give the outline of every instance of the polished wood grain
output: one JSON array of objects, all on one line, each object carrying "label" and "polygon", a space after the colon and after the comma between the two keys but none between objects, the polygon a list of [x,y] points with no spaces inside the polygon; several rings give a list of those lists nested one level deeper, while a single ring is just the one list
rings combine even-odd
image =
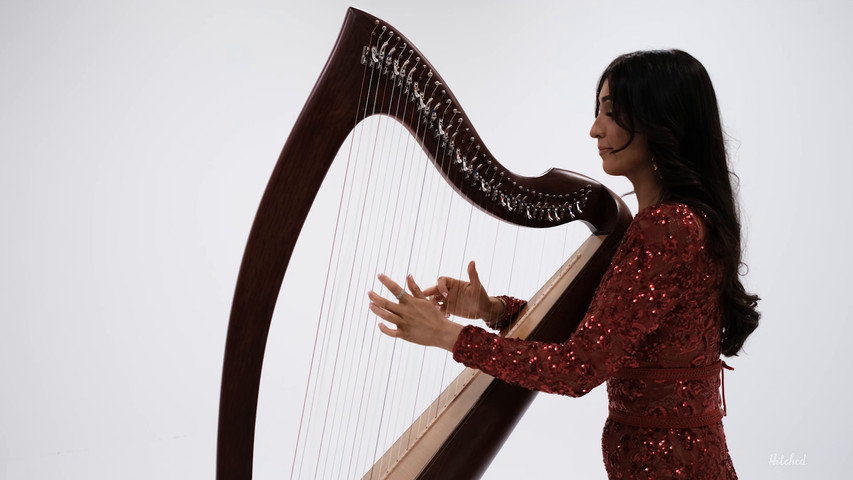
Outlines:
[{"label": "polished wood grain", "polygon": [[[285,144],[260,203],[244,253],[233,300],[226,341],[221,388],[217,453],[217,479],[238,480],[252,478],[254,434],[261,369],[273,312],[288,264],[302,227],[321,184],[342,143],[360,120],[371,115],[381,114],[394,117],[412,132],[436,167],[457,192],[484,211],[511,223],[543,228],[575,219],[586,223],[594,233],[605,236],[566,290],[551,289],[552,302],[528,337],[559,342],[569,336],[583,316],[591,296],[631,217],[619,198],[596,181],[567,170],[554,169],[539,177],[521,177],[504,168],[490,153],[443,79],[406,37],[395,33],[421,61],[417,75],[432,71],[431,82],[442,82],[442,103],[458,110],[456,130],[466,133],[451,146],[434,129],[424,128],[422,116],[409,109],[406,116],[388,108],[392,89],[380,83],[392,81],[385,75],[374,75],[374,84],[369,81],[370,70],[360,63],[365,47],[375,44],[382,27],[393,30],[391,26],[360,10],[349,9],[337,42]],[[421,470],[407,474],[414,478],[473,478],[481,474],[533,397],[531,392],[490,380],[452,428],[448,428]],[[555,198],[566,198],[581,189],[587,189],[585,208],[556,221],[538,207]],[[448,158],[447,151],[457,150],[470,153],[470,167],[494,180],[486,192]],[[507,208],[499,203],[501,198],[524,203],[532,208]]]}]

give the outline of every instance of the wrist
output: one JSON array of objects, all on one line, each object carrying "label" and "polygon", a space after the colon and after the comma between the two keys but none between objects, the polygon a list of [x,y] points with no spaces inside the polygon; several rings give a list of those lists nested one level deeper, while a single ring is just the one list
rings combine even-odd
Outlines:
[{"label": "wrist", "polygon": [[442,341],[438,346],[452,353],[457,340],[460,333],[464,327],[463,325],[454,322],[449,320],[447,322],[448,324],[445,330]]},{"label": "wrist", "polygon": [[502,297],[489,297],[489,304],[488,313],[483,318],[486,323],[490,325],[498,323],[502,318],[506,310],[506,303]]}]

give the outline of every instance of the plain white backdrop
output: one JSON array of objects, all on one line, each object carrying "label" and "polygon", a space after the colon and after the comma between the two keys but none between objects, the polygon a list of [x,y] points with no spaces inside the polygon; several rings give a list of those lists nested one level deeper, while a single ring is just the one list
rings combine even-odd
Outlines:
[{"label": "plain white backdrop", "polygon": [[[0,451],[0,479],[172,479],[213,478],[220,373],[230,303],[242,253],[255,211],[279,152],[330,51],[349,3],[341,1],[5,1],[0,8]],[[716,86],[740,190],[746,239],[749,287],[761,296],[762,324],[726,376],[728,445],[741,478],[848,478],[851,419],[849,412],[850,271],[848,191],[851,172],[852,2],[842,1],[596,2],[374,1],[354,4],[391,23],[416,43],[449,83],[493,153],[518,174],[534,175],[556,165],[597,177],[619,193],[630,189],[624,180],[605,177],[588,131],[592,120],[595,83],[602,69],[618,54],[637,49],[674,47],[689,51],[706,65]],[[603,387],[580,399],[540,395],[488,472],[486,478],[604,478],[599,439],[607,408]],[[284,418],[297,411],[310,349],[308,342],[292,341],[275,359],[286,374],[273,380],[294,399],[280,408]],[[773,456],[805,458],[807,465],[772,465]],[[258,478],[284,478],[288,473],[258,466]],[[282,445],[281,456],[290,456],[293,446]]]}]

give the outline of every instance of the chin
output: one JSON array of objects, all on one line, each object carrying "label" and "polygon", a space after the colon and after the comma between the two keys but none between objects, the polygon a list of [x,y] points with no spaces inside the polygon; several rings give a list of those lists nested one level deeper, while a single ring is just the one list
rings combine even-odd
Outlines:
[{"label": "chin", "polygon": [[607,174],[611,176],[619,176],[624,174],[610,162],[604,161],[602,164],[602,170]]}]

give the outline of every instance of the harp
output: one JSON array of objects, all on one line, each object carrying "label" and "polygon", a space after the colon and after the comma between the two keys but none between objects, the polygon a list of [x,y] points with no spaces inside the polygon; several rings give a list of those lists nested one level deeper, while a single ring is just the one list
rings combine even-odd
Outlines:
[{"label": "harp", "polygon": [[[258,209],[245,250],[235,290],[226,341],[221,388],[217,452],[217,479],[224,480],[252,478],[255,425],[262,365],[276,301],[300,231],[333,159],[352,129],[368,117],[378,114],[390,116],[407,128],[453,191],[486,213],[513,224],[544,228],[575,221],[584,222],[593,234],[532,299],[509,335],[544,341],[565,341],[582,319],[592,295],[631,218],[625,203],[593,179],[565,170],[553,169],[538,177],[519,176],[506,169],[491,155],[445,82],[412,43],[386,23],[362,11],[350,7],[335,46],[280,155]],[[434,404],[412,426],[368,471],[359,473],[366,478],[473,478],[481,475],[536,393],[500,382],[479,372],[466,370]],[[391,91],[409,105],[405,114],[382,107],[391,101]]]}]

